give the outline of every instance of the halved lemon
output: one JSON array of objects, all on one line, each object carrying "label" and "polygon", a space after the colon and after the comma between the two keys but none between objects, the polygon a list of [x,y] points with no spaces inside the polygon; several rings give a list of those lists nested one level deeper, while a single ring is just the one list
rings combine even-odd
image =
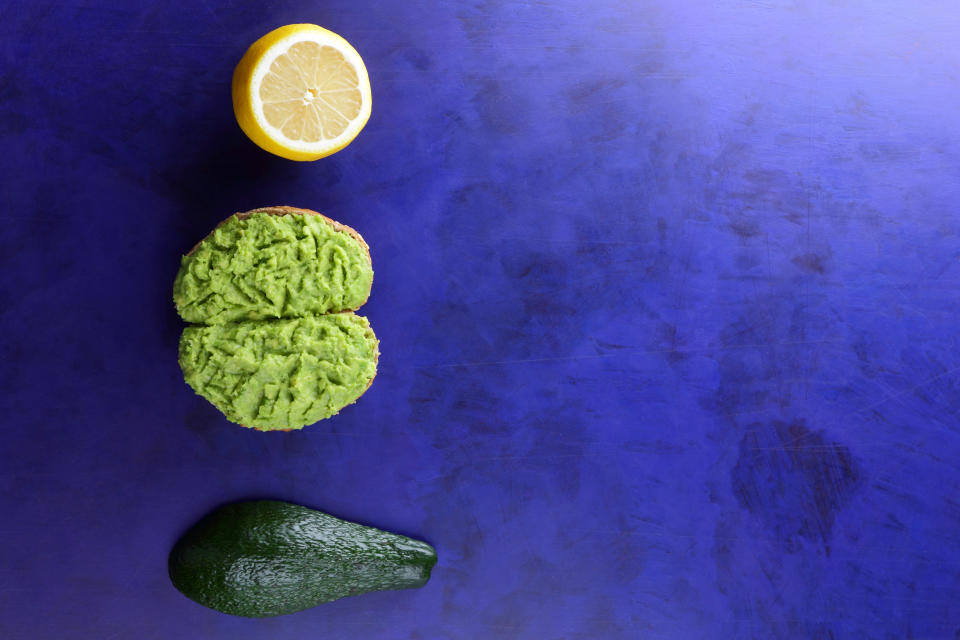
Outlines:
[{"label": "halved lemon", "polygon": [[313,24],[294,24],[278,28],[254,42],[238,64],[233,75],[232,92],[235,115],[242,130],[260,147],[281,157],[301,161],[317,160],[343,149],[356,137],[368,120],[371,110],[371,94],[368,75],[361,57],[351,45],[339,35]]}]

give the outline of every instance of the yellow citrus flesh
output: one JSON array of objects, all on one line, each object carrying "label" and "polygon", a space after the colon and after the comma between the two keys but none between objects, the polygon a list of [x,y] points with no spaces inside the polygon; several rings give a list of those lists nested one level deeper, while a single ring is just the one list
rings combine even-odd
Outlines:
[{"label": "yellow citrus flesh", "polygon": [[371,99],[368,75],[359,54],[340,36],[315,25],[299,24],[279,28],[258,39],[244,55],[234,73],[232,89],[235,115],[243,131],[259,146],[272,153],[293,160],[315,160],[345,148],[362,129],[370,115]]}]

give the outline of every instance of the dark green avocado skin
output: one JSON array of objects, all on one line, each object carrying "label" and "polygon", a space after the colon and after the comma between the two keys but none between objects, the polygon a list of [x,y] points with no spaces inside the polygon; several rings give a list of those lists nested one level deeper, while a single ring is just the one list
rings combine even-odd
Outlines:
[{"label": "dark green avocado skin", "polygon": [[184,595],[205,606],[224,613],[248,617],[266,617],[293,613],[344,597],[373,591],[415,588],[425,585],[438,558],[435,549],[427,543],[336,518],[312,509],[280,501],[248,501],[224,506],[202,519],[177,542],[169,557],[169,572],[172,582]]}]

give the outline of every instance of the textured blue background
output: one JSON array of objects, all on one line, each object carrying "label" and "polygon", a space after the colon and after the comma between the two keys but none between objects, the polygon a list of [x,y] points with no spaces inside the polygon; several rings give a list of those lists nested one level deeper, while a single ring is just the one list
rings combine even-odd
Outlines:
[{"label": "textured blue background", "polygon": [[[960,214],[960,16],[954,2],[849,1],[356,2],[8,0],[0,7],[0,287],[2,458],[0,462],[0,638],[258,639],[955,638],[960,632],[960,344]],[[178,257],[224,216],[271,203],[313,207],[357,228],[369,241],[377,276],[365,309],[382,341],[381,375],[359,404],[301,433],[260,434],[231,425],[184,385],[175,359],[180,323],[170,301]],[[222,502],[251,497],[282,498],[433,542],[441,555],[431,583],[420,591],[370,594],[275,620],[243,620],[208,611],[175,592],[165,575],[168,548],[191,523]],[[337,156],[305,165],[274,158],[252,145],[234,124],[229,95],[230,72],[248,44],[273,27],[301,20],[325,25],[350,39],[368,63],[374,95],[373,118],[354,144]]]}]

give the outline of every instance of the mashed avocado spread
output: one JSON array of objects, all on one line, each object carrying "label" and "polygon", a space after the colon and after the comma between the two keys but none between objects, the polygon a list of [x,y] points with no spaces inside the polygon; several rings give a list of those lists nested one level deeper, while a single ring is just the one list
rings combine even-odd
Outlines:
[{"label": "mashed avocado spread", "polygon": [[189,254],[184,257],[174,285],[174,299],[179,313],[186,322],[209,324],[255,319],[300,317],[305,315],[357,309],[365,302],[370,292],[373,274],[368,251],[363,241],[336,227],[320,215],[277,215],[264,211],[255,211],[246,216],[233,216],[206,238]]},{"label": "mashed avocado spread", "polygon": [[379,344],[367,320],[350,312],[367,301],[373,276],[368,249],[357,233],[309,210],[277,207],[231,216],[184,258],[174,284],[174,300],[181,317],[194,324],[184,329],[179,346],[179,360],[186,382],[233,422],[262,430],[297,429],[333,415],[362,396],[376,375]]},{"label": "mashed avocado spread", "polygon": [[267,430],[297,428],[334,415],[343,407],[352,403],[366,390],[376,373],[377,341],[365,318],[349,312],[300,318],[187,327],[180,340],[179,359],[187,383],[199,394],[205,397],[231,420],[246,426]]}]

